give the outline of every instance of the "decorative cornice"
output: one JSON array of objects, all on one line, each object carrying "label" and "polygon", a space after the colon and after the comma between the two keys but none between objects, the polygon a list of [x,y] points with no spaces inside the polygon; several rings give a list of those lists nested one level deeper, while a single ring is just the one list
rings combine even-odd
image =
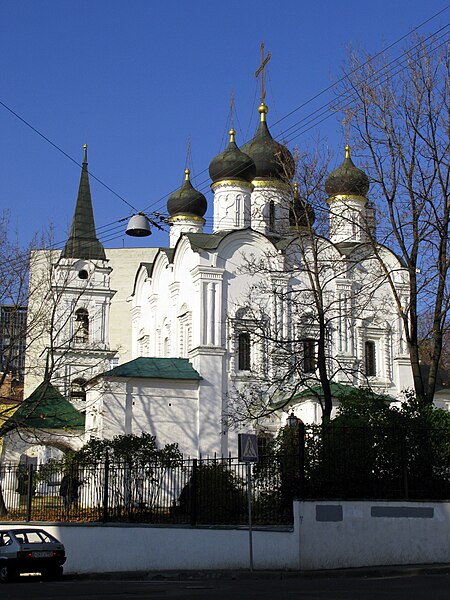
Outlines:
[{"label": "decorative cornice", "polygon": [[367,202],[367,198],[363,196],[359,195],[345,194],[336,194],[338,195],[331,196],[327,199],[330,201],[335,200],[340,200],[344,201],[348,200],[361,201],[365,203]]},{"label": "decorative cornice", "polygon": [[176,222],[189,222],[187,221],[196,222],[201,224],[205,224],[205,220],[203,218],[196,215],[183,215],[179,214],[181,215],[176,215],[168,219],[168,222],[172,224]]},{"label": "decorative cornice", "polygon": [[252,191],[254,186],[252,184],[242,180],[236,180],[230,179],[228,180],[224,180],[218,181],[212,184],[211,185],[211,189],[214,193],[219,187],[237,187],[246,188]]},{"label": "decorative cornice", "polygon": [[291,185],[285,182],[275,179],[255,179],[251,182],[255,188],[271,188],[280,189],[286,191],[290,190]]}]

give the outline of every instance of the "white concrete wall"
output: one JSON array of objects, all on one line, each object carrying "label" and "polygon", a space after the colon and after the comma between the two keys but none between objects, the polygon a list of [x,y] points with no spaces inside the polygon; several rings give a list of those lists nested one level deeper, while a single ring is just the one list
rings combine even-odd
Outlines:
[{"label": "white concrete wall", "polygon": [[[450,502],[398,502],[366,501],[342,502],[313,501],[294,503],[294,528],[290,530],[253,531],[254,569],[315,570],[384,565],[450,563]],[[246,529],[133,526],[124,524],[52,525],[33,523],[32,527],[43,527],[65,543],[68,558],[65,568],[66,573],[88,573],[122,571],[244,569],[249,568],[249,537]],[[23,524],[16,524],[12,528],[21,528]]]},{"label": "white concrete wall", "polygon": [[[87,409],[86,431],[95,433],[102,438],[111,438],[118,435],[139,434],[144,431],[156,436],[159,447],[177,442],[180,450],[186,456],[197,456],[198,446],[198,380],[192,380],[129,378],[116,378],[108,377],[105,382],[101,377],[99,382],[87,390]],[[95,415],[99,415],[96,422]]]},{"label": "white concrete wall", "polygon": [[118,351],[119,365],[133,358],[132,353],[131,303],[127,302],[133,291],[134,280],[140,263],[145,262],[151,263],[159,248],[144,247],[142,248],[106,248],[106,254],[109,261],[109,265],[112,269],[110,280],[110,287],[117,292],[111,301],[109,336],[110,349]]},{"label": "white concrete wall", "polygon": [[[195,529],[178,527],[172,528],[118,525],[68,526],[46,526],[45,529],[57,537],[65,546],[68,559],[64,567],[66,573],[89,573],[126,571],[230,569],[249,569],[249,538],[248,531],[235,529]],[[259,569],[298,569],[298,537],[291,531],[253,531],[254,568]]]},{"label": "white concrete wall", "polygon": [[366,566],[450,562],[450,502],[343,501],[299,502],[301,524],[300,529],[300,566],[301,570],[328,569]]}]

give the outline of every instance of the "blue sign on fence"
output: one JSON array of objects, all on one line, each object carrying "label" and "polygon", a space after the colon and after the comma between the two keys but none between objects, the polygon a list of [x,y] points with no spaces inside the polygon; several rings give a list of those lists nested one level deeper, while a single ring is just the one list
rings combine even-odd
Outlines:
[{"label": "blue sign on fence", "polygon": [[241,462],[258,462],[258,455],[257,436],[254,434],[239,434],[238,437],[239,451],[238,455]]}]

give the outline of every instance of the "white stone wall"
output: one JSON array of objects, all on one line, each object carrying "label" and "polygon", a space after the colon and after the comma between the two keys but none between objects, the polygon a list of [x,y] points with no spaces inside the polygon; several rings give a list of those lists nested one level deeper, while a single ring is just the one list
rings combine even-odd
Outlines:
[{"label": "white stone wall", "polygon": [[[264,569],[301,571],[386,565],[400,565],[448,563],[450,559],[450,502],[384,502],[380,501],[338,502],[294,502],[294,525],[292,529],[271,531],[267,529],[253,531],[253,553],[255,570]],[[33,523],[33,527],[43,527],[63,542],[67,552],[66,573],[95,573],[128,571],[249,569],[249,538],[247,529],[212,528],[132,526],[128,524],[48,524]],[[21,528],[24,524],[14,524],[11,528]]]},{"label": "white stone wall", "polygon": [[110,280],[111,289],[116,292],[111,304],[109,334],[110,348],[116,350],[119,365],[132,359],[132,330],[131,305],[128,300],[133,291],[134,282],[140,262],[152,263],[158,248],[145,248],[128,248],[124,249],[116,248],[105,250],[112,270]]},{"label": "white stone wall", "polygon": [[300,553],[300,570],[329,569],[383,565],[400,565],[424,563],[445,563],[450,561],[450,502],[366,501],[306,501],[299,503],[300,526],[299,531]]},{"label": "white stone wall", "polygon": [[[101,438],[111,438],[117,435],[132,434],[138,435],[143,431],[156,436],[159,447],[178,442],[180,451],[187,456],[197,456],[198,440],[198,381],[127,378],[108,379],[92,386],[87,393],[87,414],[86,431]],[[99,419],[96,424],[94,418]]]}]

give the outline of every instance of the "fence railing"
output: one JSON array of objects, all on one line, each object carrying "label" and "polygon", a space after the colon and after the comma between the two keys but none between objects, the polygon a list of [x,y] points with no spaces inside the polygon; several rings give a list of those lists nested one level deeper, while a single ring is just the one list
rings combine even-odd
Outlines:
[{"label": "fence railing", "polygon": [[[0,466],[0,519],[11,521],[64,521],[135,522],[161,524],[214,525],[245,525],[248,518],[246,466],[235,459],[190,459],[164,465],[155,463],[126,464],[106,458],[101,464],[67,464],[51,462],[37,466],[5,465]],[[450,498],[450,431],[442,429],[345,428],[308,426],[299,424],[289,455],[279,449],[261,456],[259,462],[252,466],[252,514],[255,525],[288,525],[292,523],[292,501],[297,498],[334,499],[416,499],[437,500]]]}]

